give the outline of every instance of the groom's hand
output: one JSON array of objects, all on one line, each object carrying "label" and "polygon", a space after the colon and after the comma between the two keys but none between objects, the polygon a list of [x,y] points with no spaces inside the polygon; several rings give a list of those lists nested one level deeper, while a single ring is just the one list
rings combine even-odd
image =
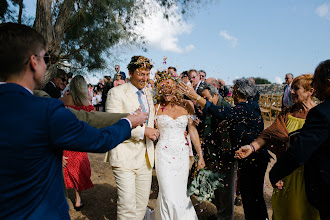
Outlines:
[{"label": "groom's hand", "polygon": [[157,129],[148,127],[145,127],[145,136],[152,140],[152,141],[156,141],[159,135],[159,131]]},{"label": "groom's hand", "polygon": [[142,126],[146,121],[148,117],[148,113],[143,112],[140,110],[138,110],[133,113],[125,117],[130,121],[132,125],[132,129],[138,126]]}]

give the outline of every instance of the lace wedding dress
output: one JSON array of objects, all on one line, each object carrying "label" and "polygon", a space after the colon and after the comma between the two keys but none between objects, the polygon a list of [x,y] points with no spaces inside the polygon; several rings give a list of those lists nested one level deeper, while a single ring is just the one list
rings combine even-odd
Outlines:
[{"label": "lace wedding dress", "polygon": [[156,125],[160,132],[159,139],[155,151],[156,172],[159,186],[159,192],[155,209],[152,213],[148,209],[145,219],[148,220],[198,220],[195,210],[189,196],[187,194],[187,185],[189,170],[189,147],[185,138],[184,133],[188,123],[188,119],[192,115],[183,115],[175,119],[174,119],[167,115],[156,115]]}]

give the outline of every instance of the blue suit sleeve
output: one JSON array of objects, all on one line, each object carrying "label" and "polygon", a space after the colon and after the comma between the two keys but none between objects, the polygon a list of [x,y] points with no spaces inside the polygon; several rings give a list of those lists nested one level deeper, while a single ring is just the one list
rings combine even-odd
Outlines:
[{"label": "blue suit sleeve", "polygon": [[65,108],[63,104],[60,101],[52,99],[49,104],[49,134],[52,145],[52,147],[67,150],[89,152],[98,152],[100,153],[108,151],[112,149],[122,142],[130,138],[131,136],[131,130],[129,122],[126,120],[120,120],[113,125],[101,129],[97,129],[84,122],[79,121],[71,111]]},{"label": "blue suit sleeve", "polygon": [[314,108],[315,109],[311,109],[307,116],[305,124],[298,135],[294,143],[292,143],[288,149],[278,161],[271,170],[269,175],[271,183],[274,184],[286,176],[290,174],[297,168],[308,160],[309,160],[313,153],[317,151],[323,143],[327,140],[329,135],[328,130],[328,123],[324,116],[321,112]]}]

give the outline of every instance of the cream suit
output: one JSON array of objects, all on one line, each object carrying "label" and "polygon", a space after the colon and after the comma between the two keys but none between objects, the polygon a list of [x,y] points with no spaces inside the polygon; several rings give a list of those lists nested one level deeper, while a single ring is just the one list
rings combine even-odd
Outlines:
[{"label": "cream suit", "polygon": [[[109,152],[110,162],[116,180],[118,196],[117,203],[117,219],[124,220],[134,220],[132,219],[140,220],[144,217],[149,198],[152,176],[152,168],[154,165],[154,146],[153,141],[148,138],[142,136],[143,127],[139,126],[132,130],[132,135],[131,139],[125,141]],[[108,97],[106,103],[106,112],[119,113],[132,112],[140,107],[137,94],[134,91],[134,86],[130,83],[125,83],[125,84],[115,87],[109,90]],[[154,128],[154,106],[152,97],[150,91],[145,87],[144,92],[146,96],[149,108],[148,124],[143,126]]]}]

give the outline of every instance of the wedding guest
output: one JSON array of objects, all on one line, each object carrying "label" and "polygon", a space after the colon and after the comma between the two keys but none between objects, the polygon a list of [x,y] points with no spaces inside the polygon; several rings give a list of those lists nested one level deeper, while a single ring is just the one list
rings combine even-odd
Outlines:
[{"label": "wedding guest", "polygon": [[116,78],[114,82],[113,81],[114,87],[115,87],[119,85],[121,85],[125,83],[126,82],[122,79],[122,75],[120,74],[116,74],[115,76]]},{"label": "wedding guest", "polygon": [[282,99],[282,108],[287,107],[289,107],[293,105],[293,103],[291,93],[291,84],[293,80],[294,77],[292,73],[289,73],[285,75],[285,80],[287,85],[284,87],[284,91]]},{"label": "wedding guest", "polygon": [[[262,147],[268,147],[268,149],[274,152],[279,159],[284,152],[285,152],[289,143],[289,133],[290,133],[302,128],[305,122],[307,113],[317,104],[312,99],[312,95],[315,90],[311,87],[312,75],[305,74],[295,78],[292,83],[292,88],[291,93],[294,105],[283,110],[271,126],[263,131],[260,136],[249,145],[242,146],[236,153],[238,159],[245,158],[255,151],[257,151]],[[302,220],[306,219],[313,220],[320,219],[317,209],[311,206],[307,200],[305,191],[304,168],[305,167],[301,166],[291,174],[281,180],[278,184],[281,189],[282,190],[274,189],[272,196],[273,219],[286,220]]]},{"label": "wedding guest", "polygon": [[[81,199],[80,192],[88,189],[94,186],[90,178],[91,176],[91,170],[89,161],[88,156],[86,152],[80,152],[64,150],[62,155],[67,158],[67,165],[63,169],[65,184],[68,189],[73,188],[75,189],[75,197],[76,195],[74,206],[75,210],[79,211],[83,206]],[[90,112],[94,110],[94,106],[89,104],[88,96],[87,83],[82,75],[76,75],[72,80],[70,84],[70,95],[69,95],[59,99],[63,102],[65,106],[78,110],[82,110]]]},{"label": "wedding guest", "polygon": [[200,78],[200,80],[203,84],[205,82],[206,78],[206,72],[203,70],[199,70],[198,74]]},{"label": "wedding guest", "polygon": [[[194,89],[188,87],[182,81],[180,84],[180,90],[192,100],[193,100],[202,108],[204,113],[209,114],[213,120],[224,121],[226,120],[231,146],[227,153],[233,158],[236,150],[245,145],[250,143],[260,134],[264,127],[263,119],[261,113],[258,103],[252,100],[255,95],[256,95],[257,91],[254,85],[249,80],[242,78],[234,81],[233,97],[235,105],[234,107],[220,107],[203,98],[196,93]],[[240,180],[240,187],[241,193],[245,216],[246,220],[264,220],[268,218],[267,210],[264,198],[263,197],[263,188],[264,178],[270,156],[266,150],[259,151],[251,157],[249,157],[239,162],[239,166],[241,171]]]},{"label": "wedding guest", "polygon": [[177,70],[175,67],[170,66],[169,68],[168,66],[168,73],[169,73],[174,77],[178,77]]},{"label": "wedding guest", "polygon": [[57,99],[61,97],[61,92],[66,88],[67,80],[67,75],[65,71],[61,69],[57,68],[56,70],[55,77],[54,77],[47,83],[43,89],[46,92],[53,98],[55,98]]},{"label": "wedding guest", "polygon": [[188,75],[189,73],[189,78],[193,87],[195,90],[196,91],[197,91],[201,83],[203,83],[200,79],[199,74],[198,76],[197,70],[193,69],[191,69],[190,71],[189,69]]},{"label": "wedding guest", "polygon": [[221,79],[218,79],[219,85],[220,86],[219,89],[219,94],[223,97],[227,97],[230,91],[229,90],[227,86],[225,86],[225,81]]},{"label": "wedding guest", "polygon": [[131,128],[145,122],[144,114],[137,112],[139,116],[129,115],[112,126],[101,129],[94,128],[79,120],[68,110],[64,106],[62,102],[56,99],[33,96],[33,90],[40,87],[44,79],[49,57],[46,53],[47,46],[44,38],[33,29],[25,25],[10,23],[1,23],[0,28],[0,63],[2,67],[0,71],[0,77],[3,81],[0,86],[0,98],[2,102],[0,114],[7,116],[1,118],[0,147],[0,153],[3,157],[0,163],[0,177],[2,181],[0,188],[0,219],[61,219],[70,220],[69,208],[64,196],[62,170],[62,153],[64,149],[69,150],[95,152],[104,152],[115,147],[131,136]]},{"label": "wedding guest", "polygon": [[330,109],[330,60],[325,60],[319,64],[315,71],[312,85],[315,90],[316,96],[322,103],[311,109],[307,114],[305,123],[302,129],[294,136],[290,142],[290,146],[287,151],[279,159],[270,172],[269,176],[272,184],[275,185],[277,182],[290,174],[304,163],[304,169],[305,189],[307,198],[310,203],[319,210],[320,216],[322,220],[330,219],[329,209],[330,205],[329,196],[330,198],[330,167],[329,163],[330,159],[330,140],[329,136],[330,132],[330,119],[329,115]]},{"label": "wedding guest", "polygon": [[189,86],[191,86],[191,81],[190,83],[188,71],[185,71],[181,73],[181,78],[183,82]]},{"label": "wedding guest", "polygon": [[[208,220],[217,219],[233,219],[234,215],[234,205],[235,183],[237,175],[237,161],[232,156],[228,155],[227,143],[225,141],[226,137],[228,134],[225,127],[220,127],[218,120],[213,120],[211,116],[206,114],[202,120],[203,122],[203,131],[204,143],[203,147],[204,151],[204,157],[206,161],[206,169],[223,174],[224,174],[224,187],[216,190],[215,193],[215,197],[211,202],[217,207],[217,215],[208,217]],[[231,105],[223,99],[223,97],[218,94],[218,90],[212,85],[208,83],[204,83],[199,88],[198,92],[201,96],[217,106],[222,107],[231,107]]]},{"label": "wedding guest", "polygon": [[120,74],[122,76],[122,80],[126,81],[126,76],[125,72],[120,71],[120,67],[121,66],[117,65],[115,67],[116,74]]},{"label": "wedding guest", "polygon": [[108,92],[113,86],[112,80],[110,76],[105,76],[104,79],[104,87],[102,91],[101,106],[103,112],[105,108],[105,104],[107,97]]}]

